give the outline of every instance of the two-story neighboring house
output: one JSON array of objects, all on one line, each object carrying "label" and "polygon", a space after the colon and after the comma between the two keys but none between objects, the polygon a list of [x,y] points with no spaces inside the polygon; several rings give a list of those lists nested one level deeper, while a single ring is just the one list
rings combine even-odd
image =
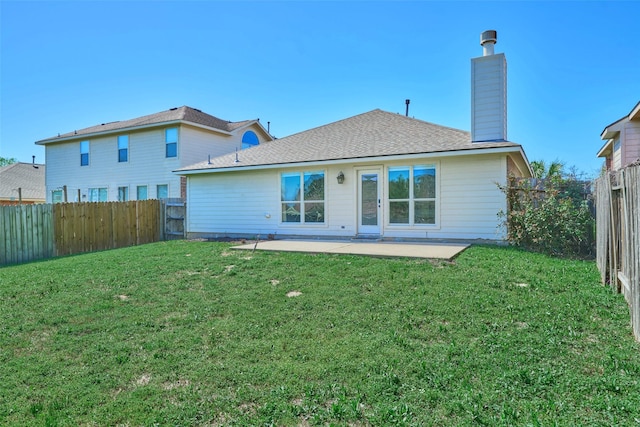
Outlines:
[{"label": "two-story neighboring house", "polygon": [[37,141],[36,144],[45,146],[46,158],[46,182],[47,202],[63,202],[66,193],[67,201],[117,201],[171,198],[185,198],[185,178],[175,175],[172,171],[204,160],[274,140],[257,119],[234,122],[226,121],[186,106],[133,119],[102,124]]},{"label": "two-story neighboring house", "polygon": [[600,138],[607,141],[599,151],[597,155],[606,159],[606,167],[607,171],[614,171],[640,160],[640,101],[633,108],[630,113],[605,128]]}]

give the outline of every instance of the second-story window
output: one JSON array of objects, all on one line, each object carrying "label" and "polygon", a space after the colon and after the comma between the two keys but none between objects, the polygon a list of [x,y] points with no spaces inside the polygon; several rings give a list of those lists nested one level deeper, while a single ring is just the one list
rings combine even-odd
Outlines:
[{"label": "second-story window", "polygon": [[178,130],[177,128],[169,128],[165,130],[165,134],[166,156],[168,158],[173,157],[177,157]]},{"label": "second-story window", "polygon": [[121,135],[117,137],[118,143],[118,162],[127,162],[128,160],[128,154],[129,136],[127,135]]},{"label": "second-story window", "polygon": [[80,144],[80,164],[81,166],[85,166],[89,165],[89,141],[81,141]]}]

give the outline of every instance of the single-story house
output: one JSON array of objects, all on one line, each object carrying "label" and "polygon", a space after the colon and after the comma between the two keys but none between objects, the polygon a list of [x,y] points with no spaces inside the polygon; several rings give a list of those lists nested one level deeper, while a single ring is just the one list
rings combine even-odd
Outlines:
[{"label": "single-story house", "polygon": [[30,204],[45,203],[46,199],[45,186],[45,164],[36,164],[35,161],[31,163],[16,162],[6,166],[0,167],[0,205]]},{"label": "single-story house", "polygon": [[613,171],[618,170],[640,160],[640,102],[638,102],[629,113],[611,124],[605,127],[601,135],[601,139],[607,141],[596,156],[605,158],[607,171]]},{"label": "single-story house", "polygon": [[472,59],[472,132],[467,132],[377,109],[302,132],[236,153],[228,154],[178,169],[176,173],[187,177],[187,209],[186,228],[188,236],[208,238],[235,237],[351,237],[410,239],[478,239],[503,240],[506,231],[500,228],[499,212],[507,210],[506,197],[497,186],[506,183],[508,176],[530,177],[531,170],[523,148],[519,144],[506,140],[506,62],[504,54],[493,54],[496,31],[488,31],[481,38],[485,56]]}]

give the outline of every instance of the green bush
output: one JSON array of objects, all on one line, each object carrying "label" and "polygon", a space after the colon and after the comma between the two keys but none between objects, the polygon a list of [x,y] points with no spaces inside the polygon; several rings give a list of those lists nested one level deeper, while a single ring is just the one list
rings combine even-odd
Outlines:
[{"label": "green bush", "polygon": [[584,197],[584,192],[580,190],[581,183],[571,180],[544,180],[544,190],[538,185],[532,185],[530,180],[519,180],[513,177],[505,187],[498,186],[507,195],[508,211],[499,213],[502,227],[506,227],[508,242],[516,246],[535,251],[558,256],[581,257],[592,257],[594,253],[594,219],[589,208],[588,202]]}]

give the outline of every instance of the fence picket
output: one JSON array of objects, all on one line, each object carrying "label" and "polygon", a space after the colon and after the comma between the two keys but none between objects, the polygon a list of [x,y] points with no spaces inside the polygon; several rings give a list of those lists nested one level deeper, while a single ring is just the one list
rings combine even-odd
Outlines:
[{"label": "fence picket", "polygon": [[596,179],[597,237],[597,263],[603,284],[609,281],[612,289],[618,292],[622,292],[629,305],[632,328],[636,340],[640,341],[640,182],[640,165],[635,165],[605,176]]},{"label": "fence picket", "polygon": [[158,199],[145,201],[93,203],[88,202],[39,205],[22,205],[0,206],[0,265],[13,264],[56,256],[67,255],[155,242],[160,240],[162,224],[160,222],[162,203]]}]

